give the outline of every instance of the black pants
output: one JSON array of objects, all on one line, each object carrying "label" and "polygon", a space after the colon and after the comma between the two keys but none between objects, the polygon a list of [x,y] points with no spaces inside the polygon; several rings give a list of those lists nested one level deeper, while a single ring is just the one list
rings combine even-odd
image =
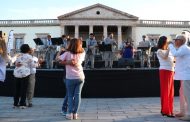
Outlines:
[{"label": "black pants", "polygon": [[15,85],[14,100],[14,106],[18,106],[18,105],[22,106],[26,106],[26,92],[29,79],[29,76],[22,78],[15,78],[15,82],[14,80],[15,84]]}]

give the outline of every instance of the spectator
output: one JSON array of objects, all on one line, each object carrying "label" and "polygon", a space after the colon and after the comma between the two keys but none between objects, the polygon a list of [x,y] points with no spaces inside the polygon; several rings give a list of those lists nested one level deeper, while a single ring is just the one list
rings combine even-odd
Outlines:
[{"label": "spectator", "polygon": [[66,87],[68,95],[68,113],[66,114],[66,118],[71,120],[72,119],[77,119],[78,117],[78,110],[80,105],[81,99],[81,93],[84,82],[84,78],[85,78],[83,71],[82,62],[84,61],[85,57],[85,52],[83,48],[82,47],[82,40],[74,38],[74,39],[71,40],[69,46],[67,50],[64,54],[59,57],[59,60],[61,60],[61,63],[66,65]]},{"label": "spectator", "polygon": [[173,110],[174,91],[174,83],[173,79],[174,73],[174,57],[169,53],[167,41],[167,37],[163,36],[159,38],[158,45],[157,57],[158,57],[160,65],[159,69],[160,83],[160,87],[161,105],[161,114],[164,116],[170,117],[174,117]]}]

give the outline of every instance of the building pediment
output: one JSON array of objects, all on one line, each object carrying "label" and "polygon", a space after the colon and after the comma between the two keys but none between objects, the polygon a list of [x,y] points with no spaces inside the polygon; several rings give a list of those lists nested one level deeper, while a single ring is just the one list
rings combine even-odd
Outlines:
[{"label": "building pediment", "polygon": [[138,20],[138,17],[129,14],[113,8],[100,4],[97,4],[84,8],[78,10],[65,14],[58,17],[59,20],[77,19],[82,19],[80,20],[89,19],[100,19],[104,20],[105,18],[105,20],[109,19],[110,21],[110,19],[119,20]]}]

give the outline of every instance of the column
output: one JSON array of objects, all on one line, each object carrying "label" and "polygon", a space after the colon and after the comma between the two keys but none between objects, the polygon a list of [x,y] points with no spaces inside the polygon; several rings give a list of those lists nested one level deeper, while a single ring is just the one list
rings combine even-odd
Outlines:
[{"label": "column", "polygon": [[92,33],[93,33],[93,25],[89,25],[89,34]]},{"label": "column", "polygon": [[[134,46],[136,49],[139,44],[138,40],[139,41],[138,39],[137,41],[136,32],[136,27],[134,26],[132,26],[131,29],[132,32],[131,33],[132,40],[134,40]],[[140,37],[140,39],[141,39],[141,38]]]},{"label": "column", "polygon": [[104,25],[103,34],[104,38],[108,37],[107,36],[107,25]]},{"label": "column", "polygon": [[79,26],[77,25],[75,25],[75,38],[78,38],[79,36]]},{"label": "column", "polygon": [[65,35],[65,26],[61,26],[61,35]]},{"label": "column", "polygon": [[118,29],[118,49],[121,47],[122,43],[122,32],[120,24],[118,27],[117,25]]}]

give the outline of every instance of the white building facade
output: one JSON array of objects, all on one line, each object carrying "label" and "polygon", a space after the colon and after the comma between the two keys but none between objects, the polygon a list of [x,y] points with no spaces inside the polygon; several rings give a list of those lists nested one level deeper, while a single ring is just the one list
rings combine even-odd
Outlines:
[{"label": "white building facade", "polygon": [[10,31],[13,30],[14,40],[14,49],[18,49],[22,43],[28,43],[31,47],[36,48],[36,45],[33,40],[35,38],[41,38],[42,40],[46,40],[48,33],[53,37],[61,37],[61,35],[68,35],[71,37],[75,37],[77,38],[82,37],[85,41],[88,37],[89,33],[94,33],[97,40],[101,40],[106,37],[107,37],[108,33],[114,33],[114,37],[117,41],[120,46],[123,40],[133,41],[136,48],[142,39],[142,35],[146,35],[149,39],[153,39],[157,40],[161,35],[169,36],[173,38],[184,30],[190,30],[190,21],[178,21],[156,20],[139,20],[138,17],[129,14],[101,4],[96,4],[91,6],[74,11],[60,16],[56,19],[51,19],[29,20],[0,20],[0,31],[6,34],[6,40]]}]

